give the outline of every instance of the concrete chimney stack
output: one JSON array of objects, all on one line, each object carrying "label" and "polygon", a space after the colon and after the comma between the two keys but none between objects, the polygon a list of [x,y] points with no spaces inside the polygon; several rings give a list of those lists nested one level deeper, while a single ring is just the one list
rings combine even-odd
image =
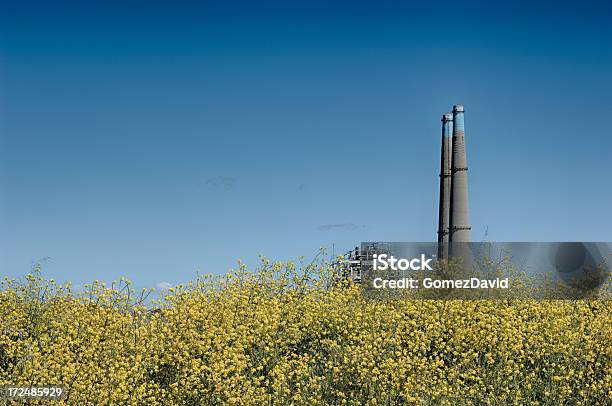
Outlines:
[{"label": "concrete chimney stack", "polygon": [[451,199],[452,151],[453,117],[452,113],[447,113],[442,116],[442,133],[441,156],[439,208],[439,212],[438,243],[440,248],[438,254],[438,258],[448,258],[448,249],[450,221]]},{"label": "concrete chimney stack", "polygon": [[470,229],[468,198],[468,171],[465,147],[464,120],[464,109],[463,105],[455,105],[453,108],[453,123],[451,177],[451,181],[450,233],[449,241],[452,243],[459,242],[470,242]]}]

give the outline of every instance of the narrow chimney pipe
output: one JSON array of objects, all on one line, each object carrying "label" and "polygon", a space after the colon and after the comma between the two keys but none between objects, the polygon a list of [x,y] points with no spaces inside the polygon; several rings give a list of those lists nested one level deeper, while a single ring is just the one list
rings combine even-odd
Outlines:
[{"label": "narrow chimney pipe", "polygon": [[449,240],[451,243],[460,242],[470,242],[470,228],[468,197],[468,170],[465,146],[464,119],[464,109],[463,105],[455,105],[453,108],[453,121],[451,187],[450,230],[450,236]]},{"label": "narrow chimney pipe", "polygon": [[453,114],[447,113],[442,115],[442,132],[441,155],[440,178],[439,210],[438,237],[439,250],[438,255],[439,258],[448,258],[449,231],[450,223],[451,193],[452,157]]}]

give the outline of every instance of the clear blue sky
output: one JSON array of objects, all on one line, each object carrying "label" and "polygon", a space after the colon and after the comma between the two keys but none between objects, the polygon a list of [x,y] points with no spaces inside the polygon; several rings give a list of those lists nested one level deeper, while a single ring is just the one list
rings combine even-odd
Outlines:
[{"label": "clear blue sky", "polygon": [[610,5],[579,2],[500,2],[497,7],[469,1],[411,5],[404,2],[268,2],[256,5],[207,1],[89,5],[3,2],[0,20],[0,275],[22,276],[42,257],[46,276],[77,283],[128,276],[141,286],[188,281],[199,272],[224,273],[239,257],[253,267],[258,253],[277,259],[312,257],[320,245],[345,250],[362,241],[434,241],[437,226],[440,118],[455,103],[465,104],[473,238],[501,241],[612,241],[612,132],[612,13]]}]

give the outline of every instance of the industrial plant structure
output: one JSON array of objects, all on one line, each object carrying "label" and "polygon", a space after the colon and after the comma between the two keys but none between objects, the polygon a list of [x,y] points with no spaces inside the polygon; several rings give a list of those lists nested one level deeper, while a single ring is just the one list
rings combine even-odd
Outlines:
[{"label": "industrial plant structure", "polygon": [[[442,114],[442,132],[439,201],[438,230],[438,258],[448,258],[453,256],[452,249],[453,243],[470,242],[470,223],[468,199],[468,169],[466,153],[464,118],[464,105],[454,105],[451,113]],[[342,269],[341,276],[360,282],[363,269],[372,263],[372,254],[386,250],[380,242],[356,248],[348,252],[344,260],[337,264]]]},{"label": "industrial plant structure", "polygon": [[442,116],[442,136],[440,182],[439,211],[438,242],[440,248],[438,254],[439,258],[448,258],[452,242],[470,242],[470,236],[468,193],[468,170],[465,146],[464,111],[463,105],[454,105],[452,113],[447,113]]}]

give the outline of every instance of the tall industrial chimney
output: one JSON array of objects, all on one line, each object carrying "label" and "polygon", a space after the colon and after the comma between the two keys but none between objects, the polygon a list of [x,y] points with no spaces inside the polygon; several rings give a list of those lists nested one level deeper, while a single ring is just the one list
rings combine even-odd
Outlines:
[{"label": "tall industrial chimney", "polygon": [[442,134],[441,157],[439,207],[438,247],[439,245],[438,258],[448,258],[449,229],[450,223],[451,193],[452,155],[453,115],[448,113],[442,115]]},{"label": "tall industrial chimney", "polygon": [[453,126],[452,149],[451,199],[450,216],[450,236],[449,240],[451,243],[460,242],[470,242],[470,229],[468,199],[467,161],[465,147],[464,122],[464,109],[463,105],[455,105],[453,108]]}]

